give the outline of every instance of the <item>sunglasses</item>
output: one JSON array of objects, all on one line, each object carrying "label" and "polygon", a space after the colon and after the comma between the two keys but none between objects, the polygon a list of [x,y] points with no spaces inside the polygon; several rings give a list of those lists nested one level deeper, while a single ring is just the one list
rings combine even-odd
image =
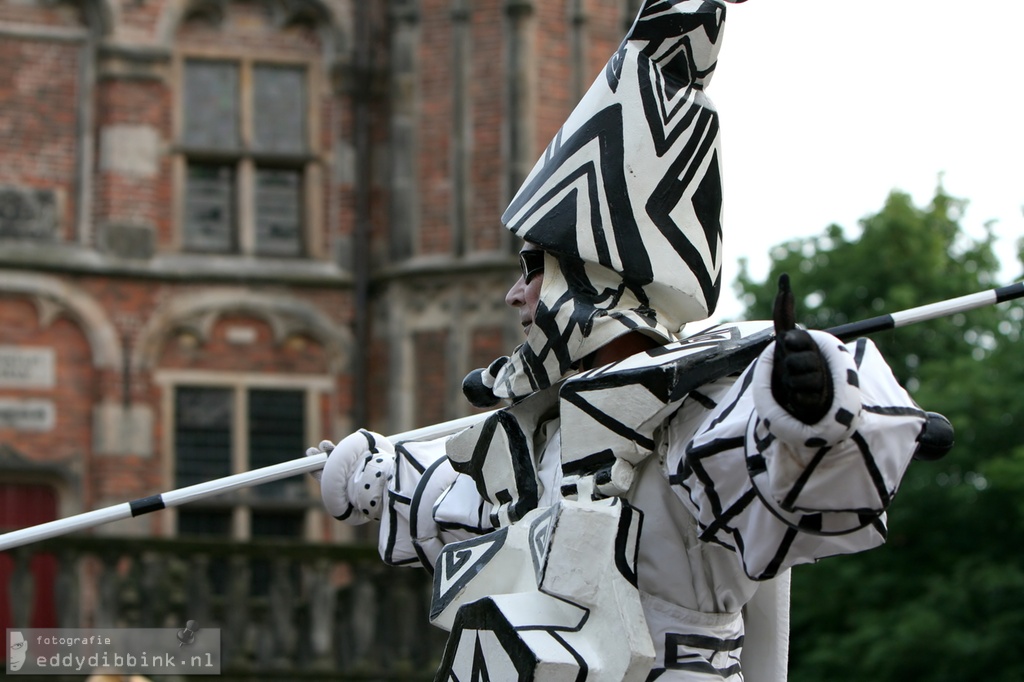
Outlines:
[{"label": "sunglasses", "polygon": [[519,253],[520,265],[524,282],[528,284],[538,275],[543,274],[544,270],[544,251],[537,249],[522,251]]}]

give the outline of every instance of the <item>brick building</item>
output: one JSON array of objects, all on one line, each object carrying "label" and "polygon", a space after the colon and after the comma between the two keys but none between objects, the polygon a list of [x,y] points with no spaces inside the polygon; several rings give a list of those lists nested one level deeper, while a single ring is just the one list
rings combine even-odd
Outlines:
[{"label": "brick building", "polygon": [[[307,445],[366,424],[386,434],[467,414],[459,383],[466,372],[513,348],[521,332],[502,300],[517,271],[515,245],[498,223],[503,208],[572,106],[612,54],[639,2],[620,0],[0,0],[0,527],[8,529],[66,516],[299,456]],[[104,536],[345,539],[346,530],[320,513],[316,488],[304,477],[99,528]]]}]

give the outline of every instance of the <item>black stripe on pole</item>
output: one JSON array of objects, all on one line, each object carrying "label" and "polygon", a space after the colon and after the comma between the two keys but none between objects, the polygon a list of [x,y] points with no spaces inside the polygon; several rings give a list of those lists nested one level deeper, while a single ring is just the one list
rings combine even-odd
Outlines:
[{"label": "black stripe on pole", "polygon": [[838,326],[824,330],[828,333],[844,341],[849,341],[855,338],[877,332],[893,329],[895,328],[895,321],[891,315],[884,315]]},{"label": "black stripe on pole", "polygon": [[129,502],[133,517],[152,512],[161,510],[165,508],[165,504],[160,494],[152,496],[138,499]]},{"label": "black stripe on pole", "polygon": [[1024,297],[1024,282],[1018,282],[1018,283],[995,289],[996,303],[1000,303],[1018,298]]}]

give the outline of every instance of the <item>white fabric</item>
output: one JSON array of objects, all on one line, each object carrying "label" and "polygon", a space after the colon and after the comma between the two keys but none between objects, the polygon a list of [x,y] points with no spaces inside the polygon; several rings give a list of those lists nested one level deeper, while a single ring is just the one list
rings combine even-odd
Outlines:
[{"label": "white fabric", "polygon": [[[489,679],[528,679],[543,682],[570,681],[585,678],[590,682],[644,682],[656,657],[643,606],[633,580],[640,514],[616,497],[594,501],[587,496],[579,500],[560,499],[550,507],[534,509],[516,523],[476,539],[447,545],[435,565],[431,623],[451,632],[438,679],[450,680]],[[523,665],[518,674],[508,674],[505,664],[509,657]],[[485,618],[478,617],[482,607],[488,609]],[[508,646],[513,637],[522,646]],[[496,647],[495,636],[506,644]]]},{"label": "white fabric", "polygon": [[433,507],[437,499],[446,493],[456,476],[444,455],[444,440],[417,443],[412,449],[401,445],[397,448],[392,472],[387,476],[388,486],[379,536],[379,551],[384,561],[391,565],[422,564],[432,565],[444,543],[439,539],[441,534],[433,514]]},{"label": "white fabric", "polygon": [[[363,429],[348,436],[333,447],[328,440],[320,444],[320,451],[330,452],[320,478],[322,498],[326,509],[334,517],[354,525],[381,519],[383,505],[382,500],[394,462],[394,447],[386,437]],[[308,450],[307,456],[315,453]]]},{"label": "white fabric", "polygon": [[742,611],[746,631],[743,657],[744,669],[748,680],[786,680],[788,671],[790,620],[789,606],[790,600],[791,572],[787,571],[774,579],[760,582],[758,589]]},{"label": "white fabric", "polygon": [[[872,342],[862,339],[846,346],[846,352],[855,360],[861,405],[845,407],[859,416],[850,437],[832,443],[823,427],[817,434],[826,444],[809,446],[801,429],[798,442],[787,441],[788,432],[775,433],[776,424],[761,417],[757,404],[775,405],[770,392],[770,373],[763,372],[763,363],[771,358],[775,347],[769,346],[696,430],[680,429],[676,419],[671,423],[665,473],[680,483],[672,489],[697,521],[701,539],[735,549],[746,574],[755,579],[769,578],[794,565],[811,562],[827,556],[861,551],[882,544],[885,538],[884,513],[916,448],[916,439],[925,422],[925,414],[897,383]],[[837,402],[845,393],[837,390]],[[764,471],[755,470],[759,461]]]},{"label": "white fabric", "polygon": [[641,593],[641,601],[649,630],[656,648],[656,660],[668,668],[656,678],[663,681],[698,682],[744,682],[741,661],[744,645],[744,623],[741,613],[714,613],[688,609],[646,593]]},{"label": "white fabric", "polygon": [[[637,466],[636,479],[625,499],[644,514],[637,559],[638,585],[659,658],[654,670],[662,670],[657,679],[695,682],[710,674],[730,674],[732,658],[741,654],[735,640],[743,634],[744,611],[751,631],[746,648],[756,659],[742,658],[746,682],[784,682],[788,628],[788,570],[791,566],[876,546],[884,540],[884,510],[912,456],[925,416],[897,383],[871,343],[863,340],[839,349],[837,339],[814,336],[826,350],[834,379],[844,381],[827,420],[844,410],[856,417],[837,432],[833,427],[789,430],[770,395],[770,374],[764,368],[774,352],[771,346],[738,378],[720,379],[687,398],[659,435],[656,454]],[[402,444],[388,493],[388,510],[419,509],[410,534],[408,513],[391,513],[382,526],[382,553],[391,564],[411,563],[414,557],[430,567],[442,545],[492,531],[490,509],[469,477],[453,472],[442,456],[443,442]],[[542,508],[560,495],[560,467],[552,466],[565,436],[549,421],[537,433],[545,442],[535,447]],[[704,651],[682,651],[679,644],[693,641],[718,643]],[[722,669],[716,672],[683,666],[701,657]],[[806,442],[827,435],[825,446]],[[764,473],[747,466],[763,460]],[[856,385],[856,390],[845,390],[847,380]],[[766,423],[761,411],[776,416]]]},{"label": "white fabric", "polygon": [[503,225],[518,237],[548,252],[534,323],[524,343],[514,351],[493,382],[495,396],[522,397],[553,384],[568,375],[577,362],[619,336],[636,330],[664,343],[675,339],[685,324],[704,319],[714,311],[721,289],[722,244],[721,138],[717,110],[707,94],[724,33],[725,5],[701,0],[645,0],[625,38],[544,151],[502,216]]}]

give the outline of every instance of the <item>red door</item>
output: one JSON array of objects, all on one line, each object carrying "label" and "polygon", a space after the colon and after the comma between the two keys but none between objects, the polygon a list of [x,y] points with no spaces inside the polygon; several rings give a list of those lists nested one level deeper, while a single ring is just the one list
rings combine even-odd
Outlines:
[{"label": "red door", "polygon": [[[57,519],[57,492],[50,486],[39,484],[22,484],[0,483],[0,532],[19,529]],[[54,596],[54,581],[57,567],[55,557],[49,554],[35,554],[29,562],[34,581],[30,621],[26,626],[32,628],[51,628],[57,626]],[[9,551],[0,553],[0,633],[15,625],[12,621],[11,601],[20,597],[9,593],[9,583],[14,571],[14,561]]]}]

